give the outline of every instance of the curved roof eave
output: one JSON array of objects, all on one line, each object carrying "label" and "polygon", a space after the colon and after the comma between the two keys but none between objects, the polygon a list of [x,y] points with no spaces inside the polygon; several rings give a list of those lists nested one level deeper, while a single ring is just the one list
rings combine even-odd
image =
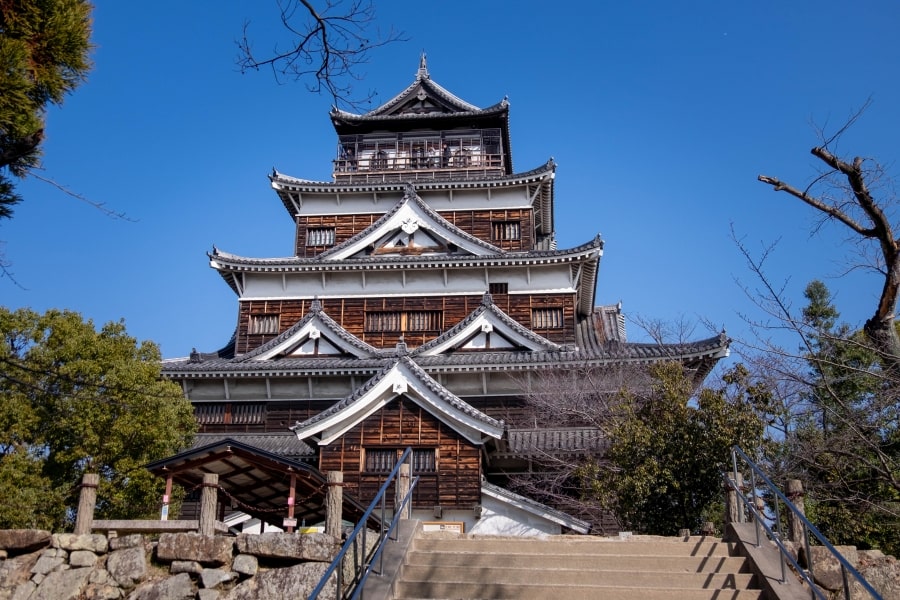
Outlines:
[{"label": "curved roof eave", "polygon": [[[345,193],[373,192],[382,193],[388,191],[402,192],[407,188],[408,182],[349,183],[338,181],[317,181],[293,177],[276,171],[268,176],[272,186],[278,192]],[[441,190],[480,187],[506,187],[534,182],[554,172],[557,165],[554,159],[550,158],[546,163],[527,171],[479,179],[462,180],[458,179],[446,180],[415,180],[416,190]]]},{"label": "curved roof eave", "polygon": [[406,269],[412,266],[431,268],[458,268],[524,265],[561,264],[589,260],[597,261],[602,253],[603,243],[599,236],[592,241],[575,248],[559,250],[545,250],[484,256],[461,256],[453,255],[376,257],[346,258],[336,261],[321,260],[317,257],[311,258],[288,257],[272,258],[256,258],[244,257],[217,250],[208,254],[210,266],[224,276],[239,272],[276,273],[312,271],[320,271],[324,268],[330,271],[380,270]]},{"label": "curved roof eave", "polygon": [[[427,373],[490,372],[558,368],[562,365],[592,366],[648,364],[669,360],[675,360],[694,365],[707,373],[717,361],[730,355],[730,340],[724,332],[707,339],[677,344],[635,343],[607,342],[590,349],[526,352],[461,352],[431,356],[410,357],[417,367]],[[200,362],[180,361],[167,361],[163,366],[163,375],[168,378],[267,377],[307,376],[311,374],[372,375],[395,364],[396,357],[358,359],[336,358],[295,358],[253,362],[239,362],[229,359],[214,359]]]}]

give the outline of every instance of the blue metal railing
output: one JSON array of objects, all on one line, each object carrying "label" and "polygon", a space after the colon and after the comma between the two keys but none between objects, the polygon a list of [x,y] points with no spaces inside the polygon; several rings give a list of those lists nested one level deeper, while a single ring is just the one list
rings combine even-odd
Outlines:
[{"label": "blue metal railing", "polygon": [[[726,486],[735,492],[741,504],[755,523],[756,539],[756,546],[760,547],[762,538],[761,532],[765,531],[769,539],[776,544],[782,554],[781,567],[781,582],[785,583],[787,579],[786,564],[790,564],[809,587],[813,598],[827,600],[827,596],[815,585],[813,559],[810,549],[812,536],[841,564],[844,598],[850,600],[850,576],[875,600],[883,600],[881,596],[864,578],[834,547],[825,537],[770,480],[763,472],[738,446],[732,448],[732,462],[733,472],[730,478],[725,473]],[[803,543],[806,555],[807,569],[801,567],[782,542],[781,525],[781,504],[792,514],[803,526]],[[766,489],[772,500],[774,519],[769,519],[757,505],[756,500],[759,496],[760,485]],[[742,478],[744,472],[749,472],[750,478],[749,490],[754,499],[748,498],[738,481]],[[738,512],[739,523],[743,521],[744,509]]]},{"label": "blue metal railing", "polygon": [[[410,476],[412,472],[411,463],[412,448],[408,447],[403,453],[377,494],[345,542],[314,590],[309,595],[309,600],[316,600],[332,576],[336,574],[336,598],[358,599],[362,597],[362,592],[366,579],[373,570],[373,566],[378,560],[378,568],[375,572],[380,575],[383,571],[383,550],[388,539],[396,541],[396,537],[390,537],[394,532],[403,514],[408,511],[411,502],[412,494],[419,480],[418,476],[411,477],[408,491],[402,499],[395,499],[394,513],[389,525],[385,526],[386,508],[386,493],[390,486],[397,478],[402,464],[410,465]],[[375,545],[370,553],[367,549],[367,522],[379,505],[381,510],[380,529]],[[353,574],[349,582],[345,582],[345,560],[350,550],[353,550]]]}]

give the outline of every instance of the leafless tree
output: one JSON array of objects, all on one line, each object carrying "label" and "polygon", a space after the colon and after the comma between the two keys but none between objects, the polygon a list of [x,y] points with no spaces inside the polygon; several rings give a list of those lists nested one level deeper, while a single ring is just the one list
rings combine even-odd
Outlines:
[{"label": "leafless tree", "polygon": [[376,12],[374,0],[277,0],[281,24],[291,37],[290,42],[284,45],[275,44],[269,52],[261,56],[254,50],[250,34],[250,23],[245,23],[241,39],[237,41],[239,52],[237,64],[241,72],[270,68],[278,82],[287,79],[305,82],[310,92],[330,94],[336,104],[358,106],[372,99],[373,91],[361,98],[355,97],[354,84],[362,78],[359,67],[368,62],[372,50],[397,41],[405,41],[404,33],[390,28],[384,31],[377,28]]},{"label": "leafless tree", "polygon": [[771,176],[759,175],[758,179],[780,192],[785,192],[819,211],[824,221],[836,221],[849,229],[851,239],[859,248],[865,260],[864,266],[874,269],[884,276],[881,294],[873,314],[864,325],[864,332],[891,368],[900,370],[900,338],[894,326],[896,306],[900,289],[900,240],[895,233],[897,226],[889,213],[895,206],[895,198],[891,195],[877,199],[872,193],[875,188],[889,192],[889,188],[883,186],[885,173],[883,167],[873,159],[857,156],[850,159],[842,158],[833,150],[841,136],[863,113],[871,101],[867,101],[837,132],[829,136],[820,131],[821,144],[811,149],[811,153],[823,163],[823,168],[810,184],[802,189]]}]

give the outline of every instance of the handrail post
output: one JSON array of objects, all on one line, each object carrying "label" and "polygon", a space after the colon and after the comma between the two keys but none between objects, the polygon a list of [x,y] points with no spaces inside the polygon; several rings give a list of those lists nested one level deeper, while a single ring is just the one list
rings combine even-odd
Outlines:
[{"label": "handrail post", "polygon": [[199,525],[199,533],[203,535],[215,535],[215,519],[217,510],[218,496],[218,474],[212,473],[204,473],[202,482],[201,503]]},{"label": "handrail post", "polygon": [[92,527],[94,512],[96,504],[97,488],[99,484],[99,474],[89,473],[83,474],[78,506],[76,516],[76,521],[74,531],[76,535],[90,534]]},{"label": "handrail post", "polygon": [[341,536],[342,521],[343,485],[343,471],[329,471],[327,474],[326,507],[326,522],[325,533],[334,537],[335,539],[340,540]]}]

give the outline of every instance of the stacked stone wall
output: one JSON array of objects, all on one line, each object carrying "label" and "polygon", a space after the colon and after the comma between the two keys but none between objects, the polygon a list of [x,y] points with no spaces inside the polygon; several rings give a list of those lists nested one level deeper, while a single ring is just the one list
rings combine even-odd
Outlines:
[{"label": "stacked stone wall", "polygon": [[[339,548],[338,540],[326,534],[267,533],[258,535],[212,536],[191,533],[165,533],[154,539],[141,535],[121,536],[58,534],[35,530],[0,530],[0,600],[273,600],[285,598],[306,598],[320,580]],[[333,600],[335,591],[333,582],[320,597]]]}]

